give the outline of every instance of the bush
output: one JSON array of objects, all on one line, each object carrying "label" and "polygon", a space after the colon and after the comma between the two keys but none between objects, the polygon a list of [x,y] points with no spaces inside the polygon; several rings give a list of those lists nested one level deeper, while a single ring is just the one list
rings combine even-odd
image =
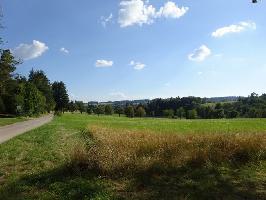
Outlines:
[{"label": "bush", "polygon": [[54,117],[55,116],[61,117],[62,115],[62,111],[55,111],[54,113]]}]

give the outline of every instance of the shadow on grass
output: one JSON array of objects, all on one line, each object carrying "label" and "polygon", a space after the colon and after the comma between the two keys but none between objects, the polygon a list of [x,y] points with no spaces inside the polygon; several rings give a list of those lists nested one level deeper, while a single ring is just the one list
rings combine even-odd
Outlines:
[{"label": "shadow on grass", "polygon": [[[87,199],[143,199],[147,200],[158,199],[220,199],[264,199],[266,198],[256,192],[256,186],[255,182],[249,182],[239,177],[239,173],[229,168],[206,167],[202,166],[197,168],[190,165],[178,168],[165,170],[155,164],[148,169],[134,173],[131,175],[118,176],[115,178],[107,175],[103,180],[98,172],[83,171],[79,169],[75,170],[65,166],[49,171],[44,172],[36,175],[29,175],[3,186],[0,190],[0,198],[5,200],[14,199],[70,199],[76,200]],[[119,183],[125,186],[121,188],[117,188],[115,183]],[[107,182],[112,184],[106,184]]]},{"label": "shadow on grass", "polygon": [[35,175],[30,175],[14,181],[4,186],[0,190],[0,199],[8,200],[11,199],[19,199],[17,200],[26,199],[79,199],[77,200],[86,199],[105,199],[110,196],[105,183],[98,177],[86,171],[74,170],[71,169],[67,166],[62,166],[62,167],[48,171]]},{"label": "shadow on grass", "polygon": [[205,199],[240,199],[266,199],[266,197],[256,191],[256,183],[254,182],[245,180],[239,177],[238,170],[234,171],[228,168],[204,167],[196,168],[190,165],[170,170],[165,171],[155,164],[155,165],[148,169],[135,174],[128,183],[125,191],[118,191],[118,199],[143,199],[147,200],[158,199],[162,200],[173,199],[198,199],[196,200]]}]

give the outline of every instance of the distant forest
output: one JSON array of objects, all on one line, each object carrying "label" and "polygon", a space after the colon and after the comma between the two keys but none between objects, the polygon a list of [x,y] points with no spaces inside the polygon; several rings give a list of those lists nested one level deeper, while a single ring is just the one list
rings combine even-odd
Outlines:
[{"label": "distant forest", "polygon": [[259,95],[253,92],[249,97],[223,97],[207,98],[193,97],[173,98],[163,99],[159,98],[151,100],[144,99],[144,100],[123,101],[105,102],[104,103],[92,102],[84,103],[80,101],[70,102],[68,109],[71,112],[80,111],[81,113],[86,112],[89,114],[93,114],[102,115],[100,114],[111,115],[114,113],[119,115],[124,114],[129,117],[160,117],[175,118],[198,119],[210,119],[233,118],[266,118],[266,94]]}]

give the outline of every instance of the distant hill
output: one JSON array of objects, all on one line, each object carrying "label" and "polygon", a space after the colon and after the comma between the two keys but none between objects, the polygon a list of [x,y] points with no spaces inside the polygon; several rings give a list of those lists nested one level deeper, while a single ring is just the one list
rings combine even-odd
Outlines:
[{"label": "distant hill", "polygon": [[[103,102],[91,101],[87,103],[90,105],[107,105],[109,104],[113,106],[125,106],[129,104],[132,105],[144,104],[143,105],[147,104],[147,103],[152,100],[146,99],[141,99],[139,100],[130,100],[112,101]],[[205,99],[207,103],[211,103],[226,102],[232,102],[237,101],[239,97],[237,96],[229,96],[225,97],[219,97],[203,98],[204,99]]]},{"label": "distant hill", "polygon": [[206,100],[206,102],[211,103],[227,102],[233,102],[238,100],[240,98],[237,96],[228,96],[226,97],[217,97],[205,98]]}]

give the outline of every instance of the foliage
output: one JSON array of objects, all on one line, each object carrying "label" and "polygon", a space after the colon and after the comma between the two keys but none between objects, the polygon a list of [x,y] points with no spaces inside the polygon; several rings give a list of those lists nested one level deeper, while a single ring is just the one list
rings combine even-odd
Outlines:
[{"label": "foliage", "polygon": [[123,107],[121,106],[116,106],[114,110],[115,113],[119,115],[120,118],[121,114],[124,114],[125,111]]},{"label": "foliage", "polygon": [[63,111],[67,110],[69,99],[66,88],[65,84],[61,81],[59,82],[54,82],[52,85],[53,95],[55,103],[56,103],[55,108],[56,111],[60,111],[65,112]]},{"label": "foliage", "polygon": [[45,98],[35,85],[31,83],[27,83],[25,88],[24,105],[24,111],[26,114],[27,115],[31,116],[38,115],[45,112],[46,106]]},{"label": "foliage", "polygon": [[126,107],[125,110],[125,115],[128,117],[132,118],[136,115],[135,114],[133,106],[130,105]]},{"label": "foliage", "polygon": [[145,117],[146,116],[146,112],[145,109],[141,106],[139,106],[136,110],[136,117]]},{"label": "foliage", "polygon": [[36,71],[34,71],[33,68],[30,72],[28,81],[36,86],[38,90],[42,93],[43,97],[44,95],[46,99],[46,111],[49,112],[54,109],[55,103],[53,98],[53,94],[51,85],[49,80],[45,74],[42,70]]},{"label": "foliage", "polygon": [[105,108],[105,106],[103,105],[99,105],[95,107],[94,112],[96,114],[99,116],[100,114],[104,114]]},{"label": "foliage", "polygon": [[174,110],[172,109],[167,109],[163,110],[163,116],[169,118],[173,118],[174,116]]},{"label": "foliage", "polygon": [[78,109],[81,114],[86,111],[85,106],[83,102],[84,101],[76,101],[75,104],[77,106],[75,106],[77,109],[77,111]]},{"label": "foliage", "polygon": [[111,105],[105,105],[105,109],[104,107],[105,111],[104,110],[105,114],[106,115],[112,115],[113,113],[113,109]]}]

